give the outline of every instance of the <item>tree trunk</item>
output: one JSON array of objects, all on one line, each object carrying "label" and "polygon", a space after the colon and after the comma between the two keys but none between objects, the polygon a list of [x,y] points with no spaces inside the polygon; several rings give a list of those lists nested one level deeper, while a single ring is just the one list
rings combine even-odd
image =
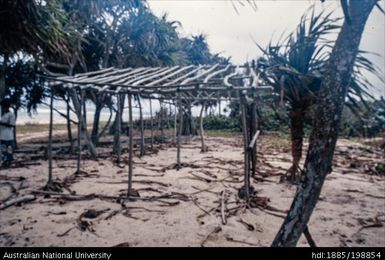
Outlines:
[{"label": "tree trunk", "polygon": [[189,120],[190,120],[191,135],[197,135],[197,130],[194,118],[192,114],[192,111],[191,102],[189,102],[188,107]]},{"label": "tree trunk", "polygon": [[292,165],[287,172],[286,177],[287,180],[293,183],[298,181],[298,173],[300,161],[302,157],[302,149],[303,145],[304,129],[303,130],[304,125],[305,109],[298,107],[299,108],[294,108],[289,112],[289,116],[291,124],[290,128],[291,140]]},{"label": "tree trunk", "polygon": [[362,0],[358,1],[349,1],[349,11],[351,19],[350,25],[345,21],[339,34],[329,60],[325,71],[317,104],[317,111],[310,138],[309,147],[300,184],[294,198],[290,209],[281,227],[271,246],[295,246],[307,225],[318,200],[327,174],[331,172],[332,168],[332,161],[338,135],[339,126],[341,121],[342,110],[350,81],[353,69],[354,62],[357,55],[359,46],[365,25],[370,13],[376,4],[377,0]]},{"label": "tree trunk", "polygon": [[191,105],[189,104],[185,104],[185,108],[182,113],[183,113],[183,123],[182,132],[181,134],[185,136],[192,135],[196,135],[197,133],[197,128],[196,130],[194,119],[192,115],[191,109]]},{"label": "tree trunk", "polygon": [[95,112],[93,122],[93,126],[91,134],[91,138],[93,143],[97,146],[98,145],[99,137],[98,132],[99,134],[99,127],[101,111],[102,111],[104,103],[104,98],[100,95],[104,95],[102,94],[98,94],[96,100],[95,108]]},{"label": "tree trunk", "polygon": [[[118,121],[122,122],[122,114],[124,113],[119,113],[117,112],[115,117],[114,124],[114,134],[113,151],[116,153],[120,147],[118,143],[119,141],[121,130],[121,128],[118,132]],[[124,107],[125,95],[119,95],[120,100],[117,105],[118,107],[119,105],[118,110],[123,111],[124,109]],[[121,123],[120,124],[121,126]]]},{"label": "tree trunk", "polygon": [[[92,157],[96,158],[97,154],[95,147],[88,133],[87,127],[85,124],[84,117],[82,116],[78,117],[78,121],[81,125],[81,129],[83,129],[85,133],[85,138],[87,145],[89,151],[92,156]],[[80,109],[82,109],[80,103],[75,89],[70,89],[69,92],[77,115],[82,114],[81,111],[79,112]]]},{"label": "tree trunk", "polygon": [[3,100],[6,88],[6,82],[5,78],[6,74],[6,70],[8,58],[8,54],[4,54],[3,58],[4,58],[3,62],[0,67],[0,103]]},{"label": "tree trunk", "polygon": [[107,121],[105,126],[103,128],[98,135],[98,138],[101,138],[103,135],[104,137],[104,135],[106,131],[109,127],[111,122],[113,112],[112,111],[111,105],[109,108],[109,117]]},{"label": "tree trunk", "polygon": [[52,186],[52,167],[53,169],[52,162],[52,143],[53,125],[53,92],[51,88],[50,101],[50,116],[49,127],[48,146],[48,150],[47,148],[48,154],[48,176],[47,187]]},{"label": "tree trunk", "polygon": [[82,143],[82,124],[80,121],[80,120],[83,121],[82,111],[83,101],[83,96],[84,92],[81,91],[80,96],[80,103],[79,101],[80,106],[78,110],[77,111],[77,116],[79,120],[78,123],[77,140],[78,153],[77,160],[77,169],[76,174],[80,174],[81,170],[81,161]]}]

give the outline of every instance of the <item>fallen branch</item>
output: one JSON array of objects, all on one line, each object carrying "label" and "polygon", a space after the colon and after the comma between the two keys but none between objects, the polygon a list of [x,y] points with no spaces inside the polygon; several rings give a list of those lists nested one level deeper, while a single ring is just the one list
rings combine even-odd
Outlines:
[{"label": "fallen branch", "polygon": [[72,227],[68,229],[68,230],[61,234],[57,234],[58,237],[62,237],[67,235],[70,231],[74,229],[76,227]]},{"label": "fallen branch", "polygon": [[[55,196],[68,200],[76,201],[83,200],[101,199],[108,200],[114,200],[118,201],[125,200],[131,200],[133,199],[123,195],[121,196],[113,196],[97,194],[92,193],[90,194],[85,195],[75,194],[67,194],[55,192],[47,191],[36,190],[32,190],[32,193],[46,195]],[[189,201],[189,198],[185,195],[180,193],[174,192],[169,193],[171,194],[165,194],[157,196],[153,196],[141,198],[139,197],[134,199],[137,199],[135,200],[150,201],[156,201],[160,199],[174,199],[184,201]]]},{"label": "fallen branch", "polygon": [[252,246],[260,246],[260,244],[256,244],[245,241],[239,240],[237,240],[229,236],[226,236],[226,240],[232,242],[240,243],[245,244]]},{"label": "fallen branch", "polygon": [[222,190],[220,203],[221,207],[221,214],[222,224],[225,225],[227,224],[227,221],[225,213],[226,206],[226,202],[225,197],[226,190],[224,190],[223,192]]},{"label": "fallen branch", "polygon": [[217,195],[220,193],[212,191],[211,192],[210,188],[206,189],[201,189],[194,186],[190,186],[193,188],[199,191],[191,193],[189,194],[194,195],[202,192],[206,192],[211,193],[215,195]]},{"label": "fallen branch", "polygon": [[246,227],[248,231],[253,231],[255,230],[254,226],[248,223],[241,218],[237,221],[239,222],[245,226]]},{"label": "fallen branch", "polygon": [[26,195],[13,199],[9,199],[11,200],[6,201],[0,205],[0,210],[7,208],[15,204],[17,204],[32,201],[36,199],[37,198],[33,195],[29,194],[30,195]]},{"label": "fallen branch", "polygon": [[209,214],[211,213],[201,207],[197,201],[199,199],[195,198],[191,198],[191,200],[194,204],[195,205],[202,211],[207,215],[211,215]]},{"label": "fallen branch", "polygon": [[202,241],[201,243],[201,247],[204,247],[204,245],[208,240],[211,236],[211,235],[219,233],[219,232],[223,230],[222,229],[219,225],[218,227],[214,228],[214,230],[209,233]]}]

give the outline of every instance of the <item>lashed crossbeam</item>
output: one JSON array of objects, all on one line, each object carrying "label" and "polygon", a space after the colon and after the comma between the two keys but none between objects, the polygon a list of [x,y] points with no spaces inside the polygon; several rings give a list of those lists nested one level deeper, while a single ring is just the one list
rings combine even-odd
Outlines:
[{"label": "lashed crossbeam", "polygon": [[[227,100],[239,102],[242,110],[243,126],[245,141],[245,190],[249,191],[249,154],[256,154],[256,148],[249,153],[248,147],[250,139],[248,133],[254,137],[250,145],[254,144],[257,137],[256,129],[247,130],[247,118],[246,113],[250,110],[255,112],[255,99],[257,92],[271,89],[271,86],[261,86],[257,73],[251,66],[240,66],[213,64],[215,65],[198,65],[163,67],[147,67],[118,69],[114,68],[108,68],[97,71],[78,74],[74,76],[65,76],[61,77],[41,76],[48,79],[51,87],[62,87],[73,90],[73,96],[80,95],[80,109],[78,109],[78,119],[82,118],[82,107],[85,90],[91,89],[118,97],[118,119],[117,124],[119,129],[121,114],[121,95],[127,95],[129,112],[129,128],[128,189],[127,196],[133,200],[137,195],[132,188],[133,162],[133,135],[132,100],[134,96],[151,100],[156,99],[163,100],[172,100],[175,106],[175,140],[177,144],[177,169],[181,168],[181,134],[183,122],[183,115],[186,107],[202,104],[202,111],[208,101],[216,101]],[[80,171],[81,149],[79,149],[78,160],[78,171]],[[79,142],[77,146],[81,147],[80,136],[82,130],[79,123]],[[256,113],[250,116],[256,123]],[[144,137],[144,127],[141,123],[141,131]],[[203,132],[203,125],[201,120],[201,132]],[[117,161],[120,159],[120,148]],[[177,114],[180,118],[177,123]],[[251,162],[254,166],[256,160]],[[144,138],[142,143],[144,147]],[[177,126],[179,129],[177,134]]]},{"label": "lashed crossbeam", "polygon": [[[245,70],[242,73],[239,68],[232,65],[222,65],[216,64],[214,65],[197,65],[164,67],[151,67],[129,68],[121,69],[109,68],[93,72],[78,74],[74,76],[54,77],[49,78],[53,81],[53,85],[61,85],[67,88],[93,88],[98,91],[115,93],[118,87],[120,93],[135,93],[142,92],[147,94],[167,92],[167,93],[179,90],[186,91],[192,90],[196,87],[216,87],[221,86],[232,87],[237,79],[248,78],[254,83],[257,78],[253,70]],[[234,84],[241,88],[243,84]],[[214,91],[218,91],[217,87]]]}]

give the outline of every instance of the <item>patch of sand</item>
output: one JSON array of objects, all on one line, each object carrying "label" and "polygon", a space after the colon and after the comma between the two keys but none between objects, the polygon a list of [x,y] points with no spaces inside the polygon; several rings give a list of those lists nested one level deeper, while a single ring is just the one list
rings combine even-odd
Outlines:
[{"label": "patch of sand", "polygon": [[[137,189],[142,197],[157,196],[173,192],[185,194],[189,200],[168,199],[149,201],[139,201],[119,203],[100,199],[69,201],[39,196],[35,201],[18,206],[12,206],[0,211],[0,246],[112,246],[126,242],[131,246],[201,246],[202,241],[206,240],[203,246],[269,246],[283,221],[279,216],[284,213],[263,211],[259,209],[246,209],[238,211],[235,215],[229,214],[236,207],[243,204],[237,194],[243,182],[243,165],[242,140],[239,136],[231,139],[217,138],[209,138],[206,142],[210,150],[206,153],[200,153],[199,140],[183,144],[181,161],[186,165],[181,170],[177,171],[171,167],[175,162],[176,148],[163,145],[163,149],[157,154],[147,155],[141,158],[135,157],[134,179],[133,188]],[[385,182],[383,177],[365,174],[365,168],[349,168],[349,158],[342,153],[348,146],[357,145],[344,140],[339,144],[333,172],[327,178],[319,201],[310,221],[309,229],[318,246],[385,246]],[[259,172],[267,176],[264,182],[253,180],[252,184],[260,196],[270,198],[269,205],[282,210],[288,210],[295,192],[295,187],[279,182],[280,177],[290,165],[290,155],[288,147],[277,149],[269,142],[269,137],[263,137],[259,147]],[[69,188],[77,194],[102,194],[116,196],[127,191],[127,167],[120,168],[110,159],[100,159],[96,161],[88,160],[82,162],[82,169],[91,175],[77,178]],[[48,168],[46,161],[40,161],[42,165],[32,165],[25,168],[1,169],[0,180],[12,183],[18,190],[18,195],[28,194],[46,184]],[[76,164],[75,160],[56,160],[53,173],[56,180],[60,181],[74,173]],[[80,230],[77,223],[79,216],[88,209],[106,210],[95,219],[82,218],[92,225],[93,232]],[[222,224],[220,209],[221,192],[225,190],[227,195],[227,225]],[[0,201],[12,195],[11,187],[0,186]],[[362,228],[365,223],[369,225],[375,220],[383,226]],[[298,246],[309,246],[303,236]],[[14,177],[25,177],[22,182]],[[372,158],[373,154],[368,154],[368,160]],[[374,160],[382,160],[375,156]]]}]

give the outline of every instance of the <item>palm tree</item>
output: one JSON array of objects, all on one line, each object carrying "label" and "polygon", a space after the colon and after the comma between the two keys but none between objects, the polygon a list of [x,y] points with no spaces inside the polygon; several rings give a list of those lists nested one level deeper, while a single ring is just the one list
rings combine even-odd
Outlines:
[{"label": "palm tree", "polygon": [[[274,44],[270,42],[265,49],[260,48],[264,54],[258,61],[259,68],[263,68],[261,76],[267,83],[271,85],[286,107],[290,121],[291,147],[293,160],[292,165],[287,172],[286,178],[293,183],[297,180],[303,145],[305,117],[317,100],[325,67],[329,58],[331,46],[329,41],[324,38],[333,32],[341,26],[337,25],[341,18],[331,18],[332,12],[325,14],[323,11],[316,15],[314,5],[310,10],[310,18],[307,11],[303,16],[295,32],[291,34],[281,42]],[[364,52],[361,52],[355,62],[354,72],[349,89],[347,106],[356,112],[358,108],[356,100],[358,98],[365,102],[365,99],[372,97],[368,91],[371,85],[366,79],[363,73],[364,69],[379,76],[378,69],[367,58],[363,56]]]},{"label": "palm tree", "polygon": [[309,147],[304,166],[303,173],[298,189],[295,195],[289,211],[271,246],[289,247],[296,246],[302,234],[306,229],[311,216],[319,199],[326,176],[331,172],[332,166],[332,162],[337,140],[341,121],[341,116],[353,73],[355,61],[358,54],[360,44],[367,20],[374,7],[378,4],[378,0],[361,0],[359,1],[349,1],[347,8],[350,17],[350,21],[345,21],[342,26],[332,50],[330,57],[324,71],[318,100],[316,106],[317,117],[314,118],[313,127],[309,141]]},{"label": "palm tree", "polygon": [[5,87],[5,71],[10,58],[18,52],[22,52],[27,55],[51,57],[68,59],[74,51],[74,47],[72,44],[72,39],[79,38],[79,34],[74,28],[65,26],[68,20],[67,16],[61,7],[61,1],[57,0],[48,1],[20,0],[0,0],[0,22],[2,25],[0,32],[0,55],[2,58],[0,68],[0,100],[4,97]]}]

